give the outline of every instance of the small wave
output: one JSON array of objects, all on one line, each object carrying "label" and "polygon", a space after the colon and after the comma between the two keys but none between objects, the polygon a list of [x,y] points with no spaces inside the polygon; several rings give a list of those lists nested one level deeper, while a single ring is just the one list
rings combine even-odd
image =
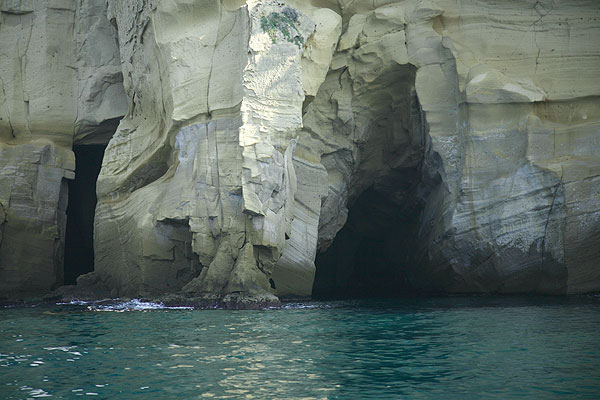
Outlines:
[{"label": "small wave", "polygon": [[165,310],[192,310],[194,307],[180,306],[166,306],[160,302],[143,301],[139,299],[133,299],[124,301],[114,300],[93,301],[73,300],[67,302],[60,302],[55,304],[60,305],[86,306],[87,310],[92,311],[122,312],[131,311]]},{"label": "small wave", "polygon": [[333,308],[336,306],[335,305],[324,303],[285,303],[280,307],[277,308],[286,309],[326,309]]},{"label": "small wave", "polygon": [[89,301],[77,300],[72,300],[68,302],[57,302],[56,305],[77,305],[81,306],[90,304],[90,302]]},{"label": "small wave", "polygon": [[176,306],[166,306],[162,303],[142,301],[138,299],[133,299],[127,301],[108,304],[92,304],[87,306],[88,310],[93,311],[109,311],[116,312],[135,311],[158,310],[190,310],[194,307]]}]

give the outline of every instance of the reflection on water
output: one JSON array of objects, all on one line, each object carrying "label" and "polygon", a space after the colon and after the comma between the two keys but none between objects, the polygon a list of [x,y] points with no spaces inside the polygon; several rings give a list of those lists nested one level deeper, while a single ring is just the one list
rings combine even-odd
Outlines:
[{"label": "reflection on water", "polygon": [[600,297],[588,296],[573,298],[514,298],[468,297],[290,304],[278,309],[255,311],[195,310],[172,310],[153,303],[134,302],[111,304],[61,304],[49,307],[0,309],[0,399],[51,398],[72,398],[76,397],[161,399],[170,398],[373,398],[546,398],[551,397],[600,398]]}]

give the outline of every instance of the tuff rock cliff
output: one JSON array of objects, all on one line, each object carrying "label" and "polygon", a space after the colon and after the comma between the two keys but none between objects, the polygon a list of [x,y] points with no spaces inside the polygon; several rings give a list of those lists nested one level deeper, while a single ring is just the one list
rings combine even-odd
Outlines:
[{"label": "tuff rock cliff", "polygon": [[600,290],[600,5],[597,1],[369,0],[0,0],[0,293],[52,289],[62,284],[68,181],[77,174],[72,146],[107,145],[98,179],[94,229],[94,272],[79,277],[78,286],[107,288],[116,296],[180,293],[207,298],[271,300],[280,297],[341,293],[474,292],[581,293]]}]

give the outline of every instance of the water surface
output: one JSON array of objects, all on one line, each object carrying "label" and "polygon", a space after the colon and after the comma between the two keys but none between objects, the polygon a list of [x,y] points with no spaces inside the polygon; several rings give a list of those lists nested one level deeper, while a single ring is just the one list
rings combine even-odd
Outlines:
[{"label": "water surface", "polygon": [[53,398],[191,399],[196,398],[296,398],[335,399],[442,398],[446,399],[485,398],[600,398],[600,296],[563,298],[529,297],[497,297],[406,298],[394,300],[371,300],[289,304],[280,309],[252,311],[167,309],[155,304],[132,302],[110,305],[79,304],[0,309],[0,399]]}]

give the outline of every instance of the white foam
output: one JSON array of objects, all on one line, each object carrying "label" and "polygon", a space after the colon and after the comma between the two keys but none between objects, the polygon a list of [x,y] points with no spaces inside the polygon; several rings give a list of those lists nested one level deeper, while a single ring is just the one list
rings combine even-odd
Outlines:
[{"label": "white foam", "polygon": [[90,302],[81,300],[72,300],[68,302],[61,302],[55,303],[58,305],[85,305],[90,304]]},{"label": "white foam", "polygon": [[133,299],[128,301],[120,302],[109,304],[100,304],[96,303],[87,306],[88,310],[93,311],[108,311],[117,312],[134,311],[157,310],[188,310],[193,309],[193,307],[175,306],[166,306],[162,303],[148,302],[142,301],[138,299]]}]

